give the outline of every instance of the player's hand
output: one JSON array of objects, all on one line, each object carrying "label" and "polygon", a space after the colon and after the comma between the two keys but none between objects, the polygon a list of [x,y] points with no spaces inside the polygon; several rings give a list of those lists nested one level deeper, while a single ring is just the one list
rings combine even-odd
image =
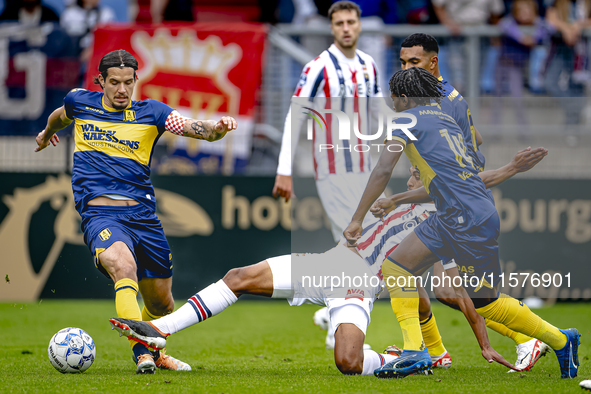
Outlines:
[{"label": "player's hand", "polygon": [[46,131],[45,129],[39,133],[36,138],[36,143],[39,145],[35,148],[35,152],[39,152],[47,147],[51,144],[56,147],[59,142],[59,137],[55,134],[47,141],[45,141],[45,135]]},{"label": "player's hand", "polygon": [[232,117],[228,116],[224,116],[215,124],[214,129],[214,138],[209,141],[216,141],[221,139],[225,136],[227,132],[237,129],[237,124],[236,120]]},{"label": "player's hand", "polygon": [[373,217],[379,218],[383,221],[386,215],[397,207],[396,203],[390,198],[384,198],[376,200],[372,206],[371,205],[370,212],[375,216]]},{"label": "player's hand", "polygon": [[503,356],[496,352],[492,347],[489,347],[482,350],[482,354],[485,359],[490,363],[494,361],[507,367],[511,369],[517,371],[521,371],[515,367],[507,361],[505,360]]},{"label": "player's hand", "polygon": [[288,175],[283,175],[277,174],[276,176],[275,183],[273,188],[272,195],[275,197],[279,196],[280,197],[284,197],[287,203],[292,196],[295,196],[292,191],[293,190],[292,181],[292,177]]},{"label": "player's hand", "polygon": [[344,237],[348,240],[348,246],[352,247],[357,246],[357,241],[361,236],[363,228],[361,222],[352,221],[348,226],[343,233]]},{"label": "player's hand", "polygon": [[548,154],[548,150],[542,147],[534,148],[529,147],[518,152],[512,160],[512,164],[517,173],[522,172],[528,171],[536,165]]}]

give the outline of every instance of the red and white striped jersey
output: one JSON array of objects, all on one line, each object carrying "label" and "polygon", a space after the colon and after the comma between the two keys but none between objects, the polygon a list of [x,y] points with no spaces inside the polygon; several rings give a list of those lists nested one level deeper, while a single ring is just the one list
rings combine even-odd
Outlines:
[{"label": "red and white striped jersey", "polygon": [[[370,104],[369,98],[382,96],[378,81],[378,70],[372,57],[357,49],[354,59],[348,59],[334,44],[305,66],[293,98],[307,98],[312,108],[322,111],[323,108],[336,109],[349,113],[359,113],[358,130],[364,134],[372,134],[369,122],[374,106]],[[360,140],[352,131],[350,140],[340,140],[336,116],[329,114],[323,114],[326,124],[318,125],[314,121],[312,134],[314,167],[316,179],[321,179],[329,175],[345,173],[371,173],[370,153],[360,146],[371,142]],[[296,135],[292,137],[291,128],[292,116],[297,116],[300,127],[306,118],[303,100],[297,99],[293,101],[286,119],[282,145],[277,173],[283,175],[291,175],[292,138],[297,141],[301,127],[296,130]],[[334,145],[333,149],[320,149],[321,146]]]},{"label": "red and white striped jersey", "polygon": [[357,251],[365,260],[369,265],[372,273],[377,275],[382,279],[381,270],[382,263],[387,256],[395,250],[402,240],[414,230],[414,228],[427,218],[431,213],[436,211],[434,204],[429,203],[427,204],[404,204],[399,206],[385,217],[383,222],[378,219],[372,224],[363,229],[362,235],[358,242]]}]

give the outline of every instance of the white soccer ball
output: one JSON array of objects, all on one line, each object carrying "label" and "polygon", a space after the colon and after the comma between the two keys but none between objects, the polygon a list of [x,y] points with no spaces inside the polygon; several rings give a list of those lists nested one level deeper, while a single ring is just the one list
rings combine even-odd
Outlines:
[{"label": "white soccer ball", "polygon": [[86,370],[93,364],[96,354],[96,348],[93,340],[88,333],[81,329],[69,327],[61,330],[54,335],[49,342],[48,353],[49,359],[53,367],[61,373],[80,373]]}]

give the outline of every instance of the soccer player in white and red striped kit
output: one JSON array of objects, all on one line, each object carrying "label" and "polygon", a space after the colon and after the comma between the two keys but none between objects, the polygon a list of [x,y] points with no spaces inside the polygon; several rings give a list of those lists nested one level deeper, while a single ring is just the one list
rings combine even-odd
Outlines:
[{"label": "soccer player in white and red striped kit", "polygon": [[[290,199],[292,192],[292,151],[292,140],[297,141],[304,118],[301,98],[308,98],[310,107],[321,110],[326,109],[337,109],[349,113],[359,113],[360,124],[358,129],[364,134],[368,133],[370,116],[376,107],[370,109],[370,98],[382,97],[376,63],[372,57],[357,49],[357,42],[361,29],[360,15],[361,11],[358,5],[349,1],[340,1],[333,4],[328,12],[334,41],[332,45],[304,67],[289,111],[286,118],[282,144],[273,194]],[[329,219],[334,240],[338,242],[355,210],[372,170],[369,152],[351,147],[363,143],[360,139],[354,137],[350,140],[339,140],[337,116],[325,114],[326,125],[321,127],[315,124],[313,131],[313,163],[318,194]],[[298,117],[297,126],[297,130],[292,130],[292,117]]]}]

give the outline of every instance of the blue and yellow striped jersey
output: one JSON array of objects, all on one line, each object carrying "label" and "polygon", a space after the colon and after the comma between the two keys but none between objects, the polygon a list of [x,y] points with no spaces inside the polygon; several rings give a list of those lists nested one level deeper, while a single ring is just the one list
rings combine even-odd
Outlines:
[{"label": "blue and yellow striped jersey", "polygon": [[135,200],[154,211],[156,202],[150,178],[150,162],[155,145],[164,130],[166,119],[173,109],[163,103],[153,100],[133,101],[125,110],[115,110],[106,106],[103,92],[93,92],[82,89],[74,89],[68,93],[64,99],[65,115],[75,122],[75,148],[73,165],[72,186],[77,210],[81,213],[89,201],[96,197],[106,194],[119,194]]},{"label": "blue and yellow striped jersey", "polygon": [[393,139],[402,142],[405,146],[405,152],[412,165],[419,170],[422,182],[435,204],[440,219],[451,228],[464,229],[479,225],[491,216],[496,210],[494,202],[478,174],[479,170],[472,157],[468,155],[462,131],[453,118],[446,113],[431,106],[419,106],[403,112],[416,116],[417,120],[416,126],[408,129],[416,137],[416,141],[411,140],[401,129],[393,130]]},{"label": "blue and yellow striped jersey", "polygon": [[476,139],[474,126],[470,110],[466,101],[452,85],[441,77],[438,77],[442,84],[444,95],[446,96],[441,99],[441,107],[443,111],[451,116],[456,122],[462,131],[464,139],[464,143],[467,149],[467,155],[472,150],[472,154],[473,161],[477,168],[480,172],[484,171],[485,163],[485,157],[479,149]]}]

